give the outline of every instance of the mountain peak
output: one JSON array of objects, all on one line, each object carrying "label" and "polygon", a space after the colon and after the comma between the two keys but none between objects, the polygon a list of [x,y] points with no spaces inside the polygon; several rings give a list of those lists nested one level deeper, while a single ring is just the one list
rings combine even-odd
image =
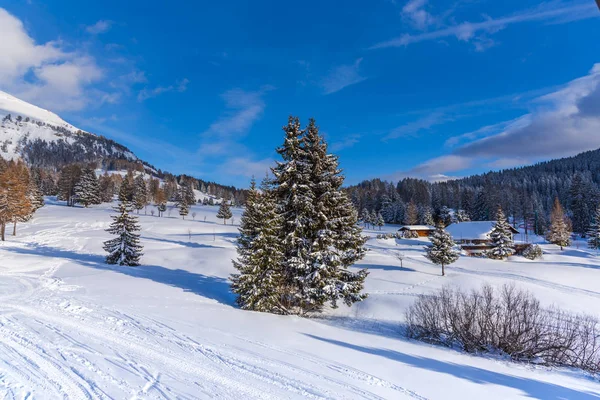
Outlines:
[{"label": "mountain peak", "polygon": [[14,96],[0,90],[0,118],[10,114],[15,116],[19,115],[23,117],[28,117],[32,119],[59,127],[67,129],[74,132],[79,131],[79,129],[68,123],[54,113],[24,101]]}]

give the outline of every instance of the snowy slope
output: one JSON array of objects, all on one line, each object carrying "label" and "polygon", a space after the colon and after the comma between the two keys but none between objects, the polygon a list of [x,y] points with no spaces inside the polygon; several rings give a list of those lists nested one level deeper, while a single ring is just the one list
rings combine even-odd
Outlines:
[{"label": "snowy slope", "polygon": [[[144,252],[142,267],[110,267],[103,263],[102,242],[107,239],[110,210],[107,204],[85,209],[50,204],[38,211],[33,220],[20,226],[19,235],[0,245],[0,397],[46,399],[209,399],[488,399],[600,399],[600,383],[577,371],[547,368],[512,363],[502,359],[473,356],[404,339],[399,333],[404,311],[418,293],[426,293],[452,283],[469,289],[487,281],[494,285],[512,281],[533,292],[545,305],[555,303],[569,309],[600,314],[600,261],[593,253],[572,248],[562,251],[547,245],[543,261],[529,261],[517,256],[503,262],[462,257],[448,269],[445,279],[423,256],[424,240],[369,240],[369,252],[360,266],[371,269],[365,286],[371,297],[356,307],[328,311],[322,318],[306,319],[242,311],[235,307],[228,283],[238,226],[224,225],[215,218],[218,207],[192,206],[197,218],[178,219],[176,209],[162,218],[140,214]],[[395,255],[399,250],[406,255],[401,269]],[[240,210],[234,208],[235,224],[239,222]]]},{"label": "snowy slope", "polygon": [[[6,159],[23,158],[31,164],[41,158],[50,158],[58,153],[72,157],[74,161],[89,161],[106,157],[115,158],[124,158],[134,161],[138,158],[125,147],[107,139],[81,130],[68,123],[55,114],[23,101],[7,93],[0,91],[0,156]],[[37,146],[32,150],[33,144]]]},{"label": "snowy slope", "polygon": [[23,117],[28,117],[31,119],[48,123],[58,127],[62,127],[71,131],[76,132],[80,130],[65,121],[55,114],[49,111],[36,106],[19,99],[5,92],[0,91],[0,119],[9,113],[15,116],[19,115]]}]

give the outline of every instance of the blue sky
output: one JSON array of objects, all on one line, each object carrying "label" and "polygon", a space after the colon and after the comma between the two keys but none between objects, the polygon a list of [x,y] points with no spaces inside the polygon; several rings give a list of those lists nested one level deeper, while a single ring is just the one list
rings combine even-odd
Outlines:
[{"label": "blue sky", "polygon": [[273,149],[282,143],[282,127],[289,114],[316,119],[345,170],[348,184],[376,176],[396,180],[406,175],[434,179],[520,165],[600,147],[600,63],[600,13],[593,1],[396,0],[348,1],[242,1],[166,3],[161,1],[0,1],[0,35],[8,40],[0,40],[0,89],[55,112],[78,127],[121,141],[144,159],[163,169],[245,187],[251,175],[261,176],[277,157]]}]

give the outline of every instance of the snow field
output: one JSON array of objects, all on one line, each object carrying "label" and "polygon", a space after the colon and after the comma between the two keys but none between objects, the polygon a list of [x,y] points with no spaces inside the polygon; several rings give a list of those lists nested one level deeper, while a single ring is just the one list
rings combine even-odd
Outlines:
[{"label": "snow field", "polygon": [[[555,304],[573,311],[600,315],[600,258],[583,249],[544,246],[544,260],[531,261],[513,256],[506,262],[462,257],[447,269],[446,277],[424,257],[425,240],[368,240],[369,253],[358,267],[370,268],[365,288],[371,297],[351,308],[330,309],[322,317],[310,319],[250,312],[237,309],[228,284],[241,209],[233,209],[235,225],[224,225],[216,217],[218,207],[193,206],[185,220],[174,210],[162,219],[140,211],[141,241],[145,248],[141,267],[117,267],[104,264],[103,242],[111,237],[106,231],[112,211],[107,203],[87,209],[66,207],[50,200],[29,223],[18,226],[18,235],[0,244],[0,393],[3,398],[68,399],[207,399],[303,399],[589,399],[600,398],[600,383],[582,372],[512,363],[501,358],[474,356],[409,340],[401,336],[402,315],[418,294],[431,292],[447,284],[476,289],[486,281],[496,286],[510,281],[533,292],[545,305]],[[402,269],[396,255],[399,251],[405,255]],[[366,232],[373,237],[379,230]]]}]

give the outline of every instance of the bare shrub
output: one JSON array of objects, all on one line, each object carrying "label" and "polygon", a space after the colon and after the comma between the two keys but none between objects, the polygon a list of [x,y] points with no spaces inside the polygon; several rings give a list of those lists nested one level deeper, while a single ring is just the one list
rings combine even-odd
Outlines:
[{"label": "bare shrub", "polygon": [[542,309],[538,300],[526,291],[518,289],[513,285],[506,285],[495,291],[491,286],[485,285],[480,290],[466,291],[444,287],[435,295],[421,295],[414,304],[409,307],[406,316],[407,328],[406,333],[408,337],[450,347],[457,347],[469,353],[503,352],[514,360],[533,362],[549,365],[568,366],[579,368],[596,373],[600,372],[600,327],[597,319],[590,316],[569,313],[557,308]]}]

